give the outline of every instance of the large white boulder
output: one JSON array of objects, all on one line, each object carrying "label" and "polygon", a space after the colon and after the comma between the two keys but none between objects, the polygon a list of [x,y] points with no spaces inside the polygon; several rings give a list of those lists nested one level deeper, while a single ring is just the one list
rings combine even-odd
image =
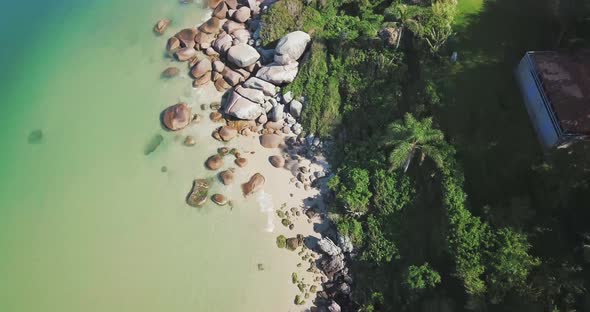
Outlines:
[{"label": "large white boulder", "polygon": [[303,107],[303,104],[300,102],[296,100],[292,100],[289,105],[289,111],[292,116],[296,118],[299,118],[301,115]]},{"label": "large white boulder", "polygon": [[270,83],[259,78],[253,77],[251,77],[243,83],[243,86],[247,88],[257,89],[263,91],[265,95],[270,96],[275,96],[277,93],[277,87],[271,83]]},{"label": "large white boulder", "polygon": [[231,47],[227,53],[227,57],[230,62],[237,66],[241,68],[247,67],[255,63],[260,57],[260,56],[256,49],[246,44],[240,44]]},{"label": "large white boulder", "polygon": [[294,62],[286,65],[282,65],[277,63],[272,63],[266,66],[264,66],[257,72],[256,77],[276,85],[280,85],[293,82],[298,72],[298,62]]},{"label": "large white boulder", "polygon": [[302,31],[295,31],[284,36],[278,43],[275,49],[274,61],[279,64],[284,65],[297,61],[302,55],[311,39],[309,35]]},{"label": "large white boulder", "polygon": [[260,105],[249,100],[243,97],[236,92],[232,92],[225,105],[224,112],[229,115],[233,116],[240,119],[249,120],[253,120],[260,116],[262,112]]},{"label": "large white boulder", "polygon": [[265,102],[266,96],[265,96],[263,91],[258,89],[250,88],[245,88],[242,86],[236,86],[235,91],[243,97],[247,98],[251,101],[261,104]]}]

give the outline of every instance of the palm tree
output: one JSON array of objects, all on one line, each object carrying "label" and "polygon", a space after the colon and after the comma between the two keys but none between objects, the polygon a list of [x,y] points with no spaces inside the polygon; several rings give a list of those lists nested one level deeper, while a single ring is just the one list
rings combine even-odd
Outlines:
[{"label": "palm tree", "polygon": [[445,158],[454,152],[451,146],[445,142],[443,132],[432,127],[432,118],[426,118],[419,121],[408,112],[404,117],[403,121],[398,121],[389,125],[385,142],[386,145],[394,147],[389,156],[389,161],[391,166],[390,171],[401,167],[405,173],[409,167],[414,155],[418,150],[421,154],[421,163],[427,157],[433,160],[438,168],[443,169]]}]

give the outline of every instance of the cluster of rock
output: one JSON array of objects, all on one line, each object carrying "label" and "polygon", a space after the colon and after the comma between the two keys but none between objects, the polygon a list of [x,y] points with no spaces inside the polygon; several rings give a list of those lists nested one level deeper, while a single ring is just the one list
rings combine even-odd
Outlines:
[{"label": "cluster of rock", "polygon": [[353,281],[346,265],[346,260],[354,249],[349,237],[332,232],[333,241],[330,237],[325,237],[318,241],[317,248],[322,255],[319,261],[319,267],[327,277],[327,281],[323,283],[323,291],[318,292],[315,302],[317,306],[329,311],[340,311],[341,307],[347,307],[351,305],[351,285]]}]

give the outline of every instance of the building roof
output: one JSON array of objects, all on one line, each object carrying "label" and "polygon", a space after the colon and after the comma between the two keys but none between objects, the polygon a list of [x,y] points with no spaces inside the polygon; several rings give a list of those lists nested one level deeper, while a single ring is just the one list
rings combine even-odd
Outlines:
[{"label": "building roof", "polygon": [[553,108],[561,127],[566,134],[590,134],[590,51],[586,51],[573,54],[563,54],[555,52],[533,52],[529,54],[536,67],[537,72],[541,81],[546,95]]}]

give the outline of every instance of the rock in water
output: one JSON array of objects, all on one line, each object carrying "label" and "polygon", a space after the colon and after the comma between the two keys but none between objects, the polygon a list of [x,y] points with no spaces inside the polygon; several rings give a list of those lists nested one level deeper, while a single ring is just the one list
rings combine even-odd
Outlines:
[{"label": "rock in water", "polygon": [[233,128],[227,126],[223,126],[219,131],[220,138],[224,141],[227,142],[231,140],[237,136],[237,130]]},{"label": "rock in water", "polygon": [[154,32],[159,35],[162,35],[168,27],[170,25],[171,21],[168,19],[161,19],[155,24],[154,28]]},{"label": "rock in water", "polygon": [[157,134],[149,141],[144,150],[144,155],[146,155],[146,156],[152,153],[157,149],[164,139],[162,135],[158,134]]},{"label": "rock in water", "polygon": [[215,203],[220,206],[223,206],[227,204],[227,200],[225,196],[221,194],[214,194],[211,198],[211,200]]},{"label": "rock in water", "polygon": [[171,78],[176,76],[179,75],[180,71],[181,70],[176,67],[168,67],[162,72],[161,77],[166,78]]},{"label": "rock in water", "polygon": [[163,116],[162,120],[166,128],[170,130],[175,131],[182,129],[188,125],[189,125],[192,119],[192,113],[191,108],[188,104],[184,103],[180,103],[169,107],[163,112]]},{"label": "rock in water", "polygon": [[242,185],[242,189],[244,196],[247,196],[258,191],[262,189],[265,183],[265,178],[259,173],[257,173],[252,176],[248,182]]},{"label": "rock in water", "polygon": [[240,68],[247,67],[255,63],[260,57],[259,53],[253,47],[246,44],[238,44],[240,45],[233,46],[228,50],[227,55],[229,61]]},{"label": "rock in water", "polygon": [[212,156],[207,159],[206,164],[207,168],[211,170],[216,170],[222,167],[223,165],[223,160],[221,156],[217,154]]},{"label": "rock in water", "polygon": [[284,167],[285,163],[285,159],[281,156],[277,155],[274,155],[269,158],[270,163],[276,168],[280,168]]},{"label": "rock in water", "polygon": [[274,134],[263,134],[260,138],[260,142],[263,147],[268,148],[275,148],[279,147],[280,144],[283,143],[283,139],[280,135]]},{"label": "rock in water", "polygon": [[195,37],[198,33],[197,29],[191,28],[186,28],[175,34],[174,38],[175,37],[178,38],[182,47],[189,48],[194,48],[195,46]]},{"label": "rock in water", "polygon": [[235,164],[240,167],[241,167],[241,168],[246,166],[248,162],[246,158],[240,157],[235,160]]},{"label": "rock in water", "polygon": [[220,178],[223,184],[225,185],[229,185],[233,183],[234,181],[234,171],[231,169],[227,170],[226,170],[220,173]]},{"label": "rock in water", "polygon": [[197,52],[194,48],[190,48],[186,47],[188,48],[182,48],[178,49],[175,53],[177,59],[182,62],[187,61],[197,56]]},{"label": "rock in water", "polygon": [[195,139],[192,136],[188,135],[190,136],[186,136],[186,137],[183,143],[184,143],[185,146],[194,146],[196,143]]},{"label": "rock in water", "polygon": [[209,75],[212,70],[212,64],[210,60],[208,59],[204,59],[198,62],[197,62],[195,66],[191,69],[191,75],[195,78],[197,79],[205,75]]},{"label": "rock in water", "polygon": [[192,189],[187,198],[187,203],[191,206],[196,207],[200,207],[206,202],[209,188],[210,186],[208,181],[204,179],[198,179],[194,180]]},{"label": "rock in water", "polygon": [[275,49],[274,61],[281,65],[286,65],[297,61],[302,55],[311,39],[307,33],[300,31],[295,31],[284,36],[278,43]]},{"label": "rock in water", "polygon": [[256,77],[271,83],[275,85],[280,85],[293,82],[298,72],[298,62],[293,62],[286,65],[282,65],[275,62],[268,65],[264,66],[257,72]]},{"label": "rock in water", "polygon": [[42,130],[38,129],[31,131],[29,135],[27,140],[29,144],[38,144],[42,142],[43,138],[43,134]]}]

